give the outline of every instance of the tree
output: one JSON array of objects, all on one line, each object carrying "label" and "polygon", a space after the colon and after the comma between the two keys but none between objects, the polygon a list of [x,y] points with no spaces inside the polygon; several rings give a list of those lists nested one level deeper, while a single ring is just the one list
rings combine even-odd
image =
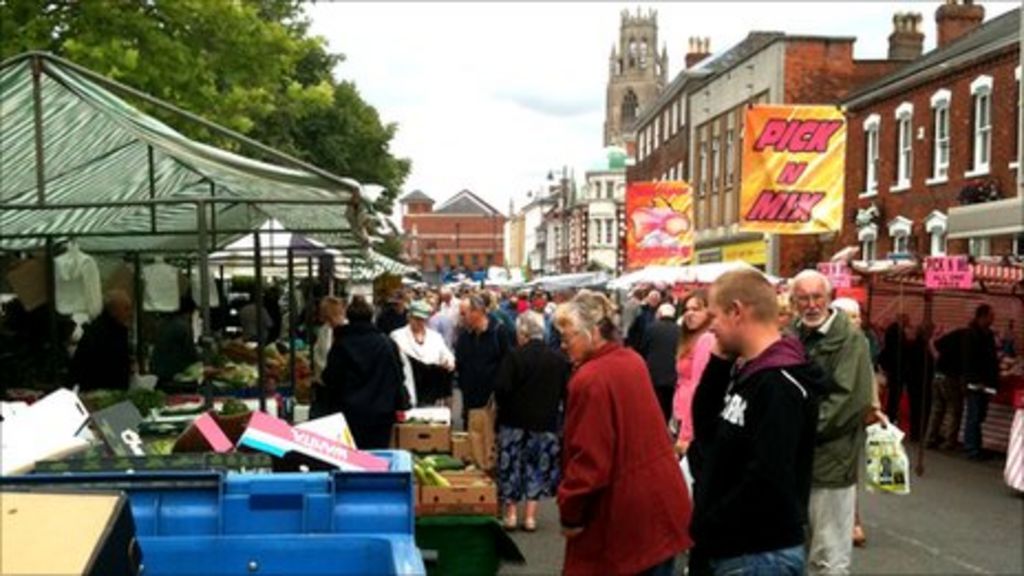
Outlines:
[{"label": "tree", "polygon": [[[381,184],[388,190],[376,207],[390,209],[410,168],[410,160],[394,158],[388,148],[398,126],[382,123],[376,110],[363,100],[353,84],[334,81],[331,72],[344,56],[327,52],[323,38],[308,35],[309,23],[298,0],[115,0],[88,2],[71,0],[1,0],[0,5],[0,56],[5,58],[30,50],[48,51],[315,164],[324,169],[356,180]],[[175,121],[175,128],[190,136],[228,149],[238,149],[237,144],[210,133],[199,125]],[[132,103],[167,121],[169,115],[139,102]],[[246,154],[261,157],[257,150],[244,150]]]}]

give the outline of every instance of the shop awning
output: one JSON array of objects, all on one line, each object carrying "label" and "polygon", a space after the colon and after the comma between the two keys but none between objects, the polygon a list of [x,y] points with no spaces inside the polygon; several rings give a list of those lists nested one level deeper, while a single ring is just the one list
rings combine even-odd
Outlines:
[{"label": "shop awning", "polygon": [[948,216],[948,238],[957,239],[1015,234],[1024,233],[1024,197],[1018,196],[1008,199],[950,208]]},{"label": "shop awning", "polygon": [[[130,105],[118,95],[130,93],[169,110],[173,107],[52,55],[29,53],[0,63],[0,221],[0,249],[17,250],[41,246],[47,237],[59,241],[73,238],[86,251],[151,250],[193,250],[198,249],[196,205],[187,201],[212,198],[206,224],[214,233],[208,248],[222,248],[272,217],[288,228],[350,253],[362,253],[366,244],[360,221],[368,207],[360,201],[360,183],[335,176],[278,153],[268,154],[292,167],[269,164],[191,140],[166,124]],[[38,163],[37,142],[41,144],[42,166]],[[41,128],[41,142],[37,141],[36,120]],[[41,170],[44,186],[40,187],[36,171]],[[290,203],[266,204],[271,199]],[[192,116],[178,110],[184,119]]]}]

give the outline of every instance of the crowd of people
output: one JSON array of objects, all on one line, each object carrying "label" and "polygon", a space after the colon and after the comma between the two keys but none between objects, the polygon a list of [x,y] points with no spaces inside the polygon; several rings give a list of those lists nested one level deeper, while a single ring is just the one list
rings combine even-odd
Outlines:
[{"label": "crowd of people", "polygon": [[[497,409],[497,474],[505,529],[537,530],[539,500],[557,497],[562,534],[566,537],[565,573],[669,574],[679,553],[689,551],[690,574],[777,573],[845,574],[850,571],[853,546],[865,540],[855,502],[867,426],[876,422],[907,427],[911,437],[935,448],[956,449],[962,423],[966,455],[982,459],[981,425],[998,382],[997,352],[1013,353],[1013,339],[994,335],[994,309],[980,304],[969,325],[948,331],[899,316],[882,332],[867,324],[856,301],[835,297],[828,279],[812,269],[795,276],[782,292],[755,269],[724,274],[709,287],[680,294],[650,286],[637,287],[618,305],[600,291],[506,292],[479,288],[400,290],[375,307],[364,297],[321,299],[313,349],[314,391],[310,417],[343,412],[360,449],[388,448],[397,413],[414,406],[461,406],[461,419],[494,401]],[[113,292],[101,318],[87,327],[72,367],[79,382],[124,380],[131,370],[117,363],[95,362],[100,346],[127,357],[131,300]],[[186,359],[173,357],[178,342],[189,336],[185,315],[194,307],[183,302],[182,315],[157,342],[169,374]],[[899,407],[905,394],[909,401],[909,422]]]}]

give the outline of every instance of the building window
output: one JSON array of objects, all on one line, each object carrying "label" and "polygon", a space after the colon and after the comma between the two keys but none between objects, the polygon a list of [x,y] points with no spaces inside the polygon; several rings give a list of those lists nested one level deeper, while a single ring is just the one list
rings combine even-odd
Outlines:
[{"label": "building window", "polygon": [[978,175],[988,173],[990,165],[991,153],[991,104],[992,78],[988,76],[981,76],[971,83],[971,91],[973,99],[973,174]]},{"label": "building window", "polygon": [[1017,235],[1014,239],[1013,243],[1014,251],[1013,250],[1015,256],[1020,257],[1024,256],[1024,233]]},{"label": "building window", "polygon": [[661,126],[660,117],[655,119],[654,126],[653,145],[652,152],[658,149],[659,145],[661,141],[660,136],[660,130]]},{"label": "building window", "polygon": [[671,134],[674,136],[678,131],[678,116],[679,112],[678,107],[678,100],[671,105]]},{"label": "building window", "polygon": [[714,193],[718,192],[721,168],[720,155],[720,138],[717,133],[712,137],[711,148],[711,153],[712,181],[711,186],[713,194]]},{"label": "building window", "polygon": [[888,228],[889,234],[893,241],[893,245],[892,254],[909,254],[909,240],[912,230],[912,221],[902,216],[898,216],[888,223]]},{"label": "building window", "polygon": [[735,134],[735,129],[731,126],[734,117],[730,116],[730,126],[727,130],[726,134],[725,149],[726,177],[726,184],[730,185],[734,182],[735,168],[735,144],[734,140]]},{"label": "building window", "polygon": [[707,193],[707,142],[702,139],[699,145],[699,192],[702,197]]},{"label": "building window", "polygon": [[605,219],[605,243],[608,247],[614,245],[613,238],[614,221],[611,219]]},{"label": "building window", "polygon": [[671,127],[670,120],[670,109],[665,109],[662,115],[663,133],[663,141],[667,141],[669,139]]},{"label": "building window", "polygon": [[861,256],[864,261],[871,262],[877,259],[877,238],[878,230],[876,224],[869,224],[858,229],[858,239],[861,245]]},{"label": "building window", "polygon": [[646,152],[648,156],[653,152],[652,145],[653,127],[649,126],[646,132],[646,144],[647,152]]},{"label": "building window", "polygon": [[879,130],[880,118],[877,114],[873,114],[864,122],[865,138],[865,189],[863,195],[877,195],[878,181],[879,153]]},{"label": "building window", "polygon": [[621,106],[621,126],[627,126],[635,121],[637,112],[639,107],[639,101],[635,92],[631,89],[628,89],[624,97]]},{"label": "building window", "polygon": [[947,252],[947,218],[945,214],[936,210],[931,213],[925,220],[925,229],[929,235],[930,241],[930,248],[929,252],[931,256],[944,256]]},{"label": "building window", "polygon": [[973,257],[986,257],[990,255],[990,237],[977,237],[975,238],[970,238],[969,243],[969,254]]},{"label": "building window", "polygon": [[940,90],[932,97],[933,119],[933,139],[934,143],[932,181],[947,181],[948,173],[950,154],[950,137],[949,128],[950,92],[946,90]]},{"label": "building window", "polygon": [[904,103],[896,110],[897,127],[897,176],[896,189],[905,189],[910,187],[912,175],[912,157],[913,127],[912,120],[913,108],[910,103]]}]

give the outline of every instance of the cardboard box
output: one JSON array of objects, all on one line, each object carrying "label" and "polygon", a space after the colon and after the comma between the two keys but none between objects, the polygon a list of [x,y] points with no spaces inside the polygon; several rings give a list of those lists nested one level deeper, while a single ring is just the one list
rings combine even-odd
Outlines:
[{"label": "cardboard box", "polygon": [[285,422],[261,412],[253,412],[250,418],[248,427],[239,442],[239,446],[244,446],[251,449],[268,453],[280,459],[290,454],[299,455],[314,459],[343,470],[356,471],[388,471],[390,461],[369,453],[349,448],[340,443],[315,433],[293,428]]},{"label": "cardboard box", "polygon": [[452,485],[448,487],[434,486],[419,486],[416,510],[417,516],[458,515],[485,515],[496,516],[499,511],[497,486],[488,476],[478,471],[445,473],[444,476]]},{"label": "cardboard box", "polygon": [[138,575],[142,556],[136,537],[134,521],[127,497],[121,493],[44,493],[0,492],[0,548],[10,553],[0,554],[0,574],[50,574],[112,576],[133,576]]},{"label": "cardboard box", "polygon": [[393,445],[397,448],[419,453],[448,453],[451,448],[452,436],[450,426],[430,424],[411,423],[395,425]]},{"label": "cardboard box", "polygon": [[473,461],[472,452],[469,434],[464,432],[454,432],[452,435],[451,453],[454,458],[460,459],[466,462]]}]

